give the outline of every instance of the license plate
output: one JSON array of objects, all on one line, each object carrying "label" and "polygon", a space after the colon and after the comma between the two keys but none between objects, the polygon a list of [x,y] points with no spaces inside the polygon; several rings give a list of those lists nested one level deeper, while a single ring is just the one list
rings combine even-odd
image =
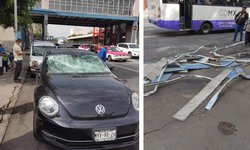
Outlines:
[{"label": "license plate", "polygon": [[95,129],[93,133],[94,133],[94,140],[97,142],[108,141],[112,141],[116,139],[116,129]]}]

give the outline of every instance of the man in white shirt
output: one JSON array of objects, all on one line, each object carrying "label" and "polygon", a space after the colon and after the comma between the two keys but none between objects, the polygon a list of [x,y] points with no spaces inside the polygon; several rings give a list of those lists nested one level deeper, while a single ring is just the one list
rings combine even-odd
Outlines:
[{"label": "man in white shirt", "polygon": [[21,75],[22,65],[23,55],[21,47],[21,39],[17,39],[13,47],[14,60],[16,65],[14,77],[14,82],[16,82],[20,83],[21,81],[21,79],[19,79],[20,73]]}]

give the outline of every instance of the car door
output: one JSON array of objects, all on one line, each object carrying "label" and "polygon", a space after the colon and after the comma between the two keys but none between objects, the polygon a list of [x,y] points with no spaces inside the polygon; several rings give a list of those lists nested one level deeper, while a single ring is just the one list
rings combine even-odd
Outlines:
[{"label": "car door", "polygon": [[118,44],[118,47],[123,51],[125,51],[124,44]]}]

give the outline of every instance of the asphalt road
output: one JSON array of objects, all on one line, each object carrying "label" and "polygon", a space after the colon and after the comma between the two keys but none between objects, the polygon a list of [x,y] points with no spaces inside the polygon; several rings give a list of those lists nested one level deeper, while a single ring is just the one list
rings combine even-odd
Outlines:
[{"label": "asphalt road", "polygon": [[[33,118],[33,94],[35,86],[35,79],[31,78],[27,75],[25,82],[18,99],[12,115],[10,121],[7,131],[0,149],[3,150],[55,150],[60,149],[53,146],[43,142],[38,142],[33,136],[33,124],[32,126]],[[124,63],[114,62],[108,63],[111,65],[115,65],[113,72],[117,77],[122,79],[127,82],[130,87],[136,91],[138,91],[138,85],[139,87],[138,80],[139,76],[137,72],[139,70],[138,59],[134,59]]]},{"label": "asphalt road", "polygon": [[[160,86],[158,92],[153,95],[144,98],[144,149],[147,150],[229,150],[246,150],[250,149],[250,132],[249,128],[250,126],[250,103],[249,99],[250,93],[250,81],[242,79],[237,79],[230,84],[221,94],[218,101],[210,112],[204,109],[209,99],[206,100],[183,122],[173,119],[172,116],[196,95],[208,82],[201,79],[189,78],[166,85]],[[218,46],[218,47],[232,44],[233,32],[217,32],[207,35],[203,35],[193,32],[177,32],[158,28],[145,22],[144,55],[145,59],[145,63],[152,63],[157,61],[163,57],[172,57],[177,54],[184,53],[188,51],[192,51],[203,45],[209,46],[207,50],[212,50],[212,46]],[[221,69],[210,69],[191,72],[193,74],[199,74],[206,75],[213,78],[219,73],[221,72]],[[250,48],[240,45],[231,49],[227,49],[225,53],[229,53],[229,51],[250,51]],[[225,128],[227,126],[221,122],[226,122],[231,126],[223,129],[227,130],[232,129],[231,135],[224,132],[221,132],[221,124],[223,124]],[[247,73],[250,74],[250,66],[245,67]]]},{"label": "asphalt road", "polygon": [[[165,57],[173,56],[180,53],[187,51],[192,51],[198,48],[202,45],[214,46],[215,45],[219,47],[225,45],[233,44],[232,43],[233,38],[233,34],[235,33],[226,31],[214,32],[210,34],[206,35],[202,35],[196,32],[182,32],[164,29],[153,25],[149,23],[145,19],[144,23],[145,27],[144,28],[144,59],[145,63],[155,62],[159,60],[160,58]],[[239,40],[239,36],[238,34],[238,39],[236,40]]]}]

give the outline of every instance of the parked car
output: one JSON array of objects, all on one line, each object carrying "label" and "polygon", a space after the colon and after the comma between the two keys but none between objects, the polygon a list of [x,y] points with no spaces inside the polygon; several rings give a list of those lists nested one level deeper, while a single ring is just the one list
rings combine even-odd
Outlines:
[{"label": "parked car", "polygon": [[78,49],[85,50],[89,50],[90,48],[90,44],[83,44],[79,46]]},{"label": "parked car", "polygon": [[123,61],[127,61],[129,58],[128,53],[126,53],[122,51],[118,48],[114,46],[110,46],[112,47],[106,47],[107,51],[107,55],[106,56],[109,62],[110,61],[116,60]]},{"label": "parked car", "polygon": [[135,57],[139,57],[139,46],[135,43],[121,43],[117,44],[117,47],[123,51],[124,52],[128,53],[128,54],[130,58]]},{"label": "parked car", "polygon": [[52,50],[47,52],[41,69],[37,76],[37,86],[34,91],[34,101],[33,130],[35,137],[39,140],[44,140],[57,146],[67,149],[111,149],[138,145],[139,133],[139,102],[138,95],[116,77],[109,69],[106,64],[102,62],[96,54],[89,51],[62,49],[60,50]]},{"label": "parked car", "polygon": [[39,70],[40,67],[42,63],[44,57],[44,53],[45,54],[47,50],[54,48],[55,48],[55,44],[54,46],[53,42],[49,41],[34,41],[32,44],[29,56],[29,70],[31,74],[31,76],[35,74],[35,71]]}]

